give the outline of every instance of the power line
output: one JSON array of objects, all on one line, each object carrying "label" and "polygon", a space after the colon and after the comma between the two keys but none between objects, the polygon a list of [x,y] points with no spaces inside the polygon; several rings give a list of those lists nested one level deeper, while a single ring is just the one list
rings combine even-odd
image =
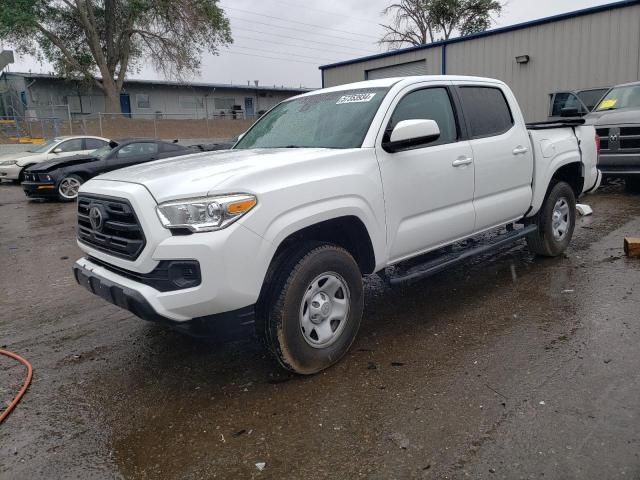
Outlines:
[{"label": "power line", "polygon": [[304,45],[297,45],[290,43],[279,42],[271,40],[260,39],[260,38],[247,37],[240,35],[234,35],[234,39],[237,38],[245,40],[250,40],[259,42],[272,44],[286,46],[296,48],[302,48],[312,50],[316,50],[329,53],[334,53],[340,55],[353,55],[349,52],[340,52],[335,50],[331,50],[324,48],[312,47]]},{"label": "power line", "polygon": [[[300,39],[296,37],[284,35],[268,32],[254,30],[241,27],[233,27],[233,30],[240,30],[264,35],[268,35],[272,36],[300,41]],[[323,45],[340,47],[346,49],[362,52],[366,52],[371,54],[376,52],[371,52],[364,49],[349,47],[338,44],[318,41],[319,40],[302,40],[305,42],[310,42]]]},{"label": "power line", "polygon": [[[303,58],[314,60],[318,60],[331,62],[336,59],[322,58],[323,57],[310,56],[295,54],[294,53],[282,52],[283,55],[293,56]],[[281,52],[275,52],[268,50],[252,47],[243,47],[238,45],[234,45],[234,48],[239,48],[253,51],[269,53],[270,54],[277,54]]]},{"label": "power line", "polygon": [[[302,5],[284,1],[282,0],[271,0],[271,1],[285,5],[295,7],[302,8],[306,10],[312,10],[320,12],[331,15],[335,18],[336,12],[327,10],[319,9],[314,7],[310,7],[306,5]],[[375,20],[372,18],[359,18],[354,16],[342,15],[338,15],[342,18],[346,18],[361,22],[363,23],[379,25],[379,20]]]},{"label": "power line", "polygon": [[[275,25],[270,23],[262,22],[254,20],[235,17],[229,17],[232,19],[230,20],[249,22],[253,24],[265,25],[273,28],[277,28],[295,31],[304,33],[307,35],[324,35],[320,33],[309,32],[309,30],[300,29],[298,28],[285,26]],[[372,41],[358,40],[352,38],[337,36],[332,35],[331,38],[366,44],[370,45],[373,43]],[[371,38],[377,38],[376,36]]]},{"label": "power line", "polygon": [[325,30],[329,30],[356,36],[367,37],[377,39],[378,37],[370,35],[364,34],[354,33],[350,31],[346,30],[336,29],[324,26],[325,25],[312,24],[298,21],[270,15],[261,13],[257,13],[252,11],[238,8],[234,7],[223,7],[224,9],[237,11],[257,16],[274,19],[290,23],[298,24],[311,27],[321,28]]},{"label": "power line", "polygon": [[274,57],[262,56],[264,55],[251,54],[242,52],[238,52],[229,50],[226,50],[226,53],[237,55],[242,55],[261,58],[264,59],[282,60],[283,61],[301,63],[313,65],[318,65],[318,62],[312,62],[287,58]]}]

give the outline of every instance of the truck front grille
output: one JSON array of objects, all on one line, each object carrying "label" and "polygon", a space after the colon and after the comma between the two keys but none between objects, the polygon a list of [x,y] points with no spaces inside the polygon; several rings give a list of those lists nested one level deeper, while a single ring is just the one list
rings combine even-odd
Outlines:
[{"label": "truck front grille", "polygon": [[143,230],[130,203],[124,199],[98,195],[80,194],[78,198],[78,223],[77,236],[81,242],[93,248],[117,257],[132,261],[138,258],[146,243]]},{"label": "truck front grille", "polygon": [[610,153],[640,153],[640,126],[625,126],[621,127],[615,126],[610,127],[602,127],[596,129],[597,134],[600,138],[601,144],[601,150]]}]

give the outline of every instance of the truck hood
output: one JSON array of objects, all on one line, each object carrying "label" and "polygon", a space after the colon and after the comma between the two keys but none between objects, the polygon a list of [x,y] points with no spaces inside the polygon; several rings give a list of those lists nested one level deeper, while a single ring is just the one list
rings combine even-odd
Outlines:
[{"label": "truck hood", "polygon": [[640,124],[640,109],[636,108],[629,108],[625,109],[597,112],[592,112],[585,117],[586,123],[597,126],[612,125],[635,124]]},{"label": "truck hood", "polygon": [[58,168],[62,168],[73,165],[84,163],[92,162],[97,160],[97,158],[85,155],[75,155],[75,156],[60,158],[62,159],[53,159],[41,162],[33,166],[28,169],[29,171],[48,172]]},{"label": "truck hood", "polygon": [[147,188],[159,203],[179,199],[205,196],[210,193],[231,192],[242,192],[253,193],[257,182],[253,179],[264,179],[267,175],[273,180],[285,175],[292,169],[309,162],[316,162],[322,165],[325,159],[341,156],[354,150],[307,148],[284,149],[273,149],[228,150],[216,152],[207,152],[155,161],[118,170],[96,177],[95,181],[106,180],[141,184]]}]

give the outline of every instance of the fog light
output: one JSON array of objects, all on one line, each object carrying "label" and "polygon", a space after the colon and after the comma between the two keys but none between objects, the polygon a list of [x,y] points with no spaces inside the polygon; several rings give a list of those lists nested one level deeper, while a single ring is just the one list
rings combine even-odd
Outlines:
[{"label": "fog light", "polygon": [[169,281],[179,289],[184,289],[194,287],[200,284],[201,278],[199,265],[197,261],[174,261],[169,265],[168,272]]}]

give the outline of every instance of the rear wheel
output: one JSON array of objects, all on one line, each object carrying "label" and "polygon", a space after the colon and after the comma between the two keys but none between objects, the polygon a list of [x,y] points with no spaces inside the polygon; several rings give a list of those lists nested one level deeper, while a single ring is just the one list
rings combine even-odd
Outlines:
[{"label": "rear wheel", "polygon": [[527,236],[527,242],[530,250],[539,255],[550,257],[558,256],[566,250],[571,240],[575,226],[576,210],[576,201],[574,192],[570,185],[565,182],[557,182],[551,187],[541,208],[534,220],[538,227],[537,231]]},{"label": "rear wheel", "polygon": [[66,202],[73,201],[77,198],[79,189],[84,181],[80,176],[72,174],[66,176],[58,183],[58,196],[60,200]]},{"label": "rear wheel", "polygon": [[267,348],[282,367],[299,374],[314,374],[334,364],[347,352],[354,340],[359,328],[363,307],[363,284],[360,270],[352,256],[345,250],[332,244],[310,243],[288,254],[276,271],[263,302],[263,307],[259,309],[259,332]]}]

